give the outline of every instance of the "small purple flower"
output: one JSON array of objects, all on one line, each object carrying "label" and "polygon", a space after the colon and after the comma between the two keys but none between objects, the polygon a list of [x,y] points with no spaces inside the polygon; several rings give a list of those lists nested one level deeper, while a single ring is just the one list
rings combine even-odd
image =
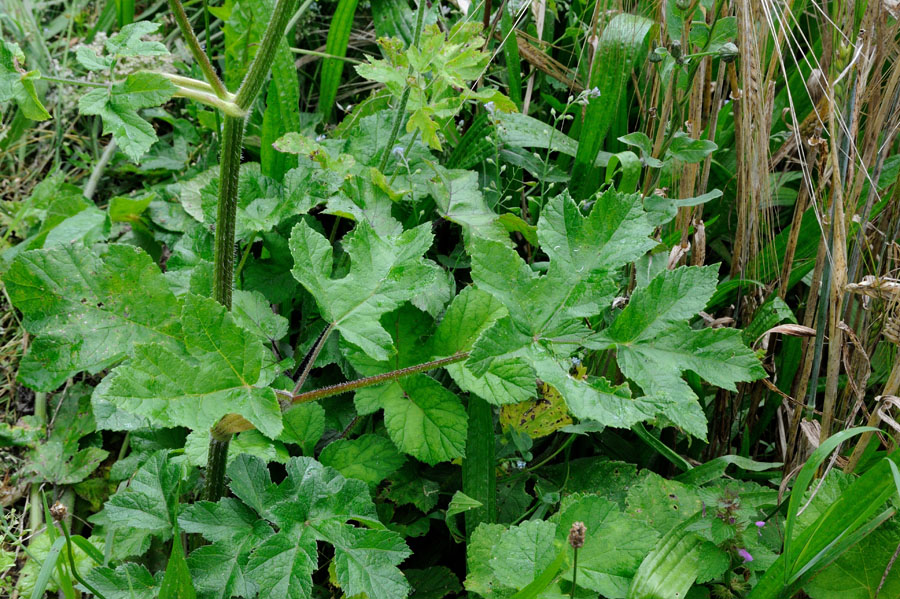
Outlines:
[{"label": "small purple flower", "polygon": [[757,527],[761,529],[762,528],[766,525],[766,522],[764,521],[756,521],[755,524]]},{"label": "small purple flower", "polygon": [[738,550],[739,557],[743,558],[743,559],[745,563],[753,561],[753,556],[745,549],[742,548]]}]

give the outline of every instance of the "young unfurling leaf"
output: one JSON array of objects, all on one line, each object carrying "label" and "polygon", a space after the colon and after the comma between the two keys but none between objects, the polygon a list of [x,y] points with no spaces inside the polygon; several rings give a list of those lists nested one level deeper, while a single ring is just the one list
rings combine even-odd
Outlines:
[{"label": "young unfurling leaf", "polygon": [[50,115],[38,97],[34,85],[34,80],[39,79],[41,75],[36,71],[28,71],[24,70],[25,56],[17,44],[0,40],[0,103],[15,101],[19,108],[27,118],[39,121],[49,119]]}]

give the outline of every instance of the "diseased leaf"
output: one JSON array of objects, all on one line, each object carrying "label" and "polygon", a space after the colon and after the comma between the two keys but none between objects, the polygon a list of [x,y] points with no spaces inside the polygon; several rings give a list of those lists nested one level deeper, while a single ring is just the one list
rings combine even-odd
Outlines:
[{"label": "diseased leaf", "polygon": [[464,584],[466,590],[489,598],[510,596],[511,592],[507,591],[494,584],[494,576],[491,566],[491,559],[494,554],[494,548],[500,540],[506,529],[503,525],[481,523],[469,537],[466,549],[467,557],[467,574]]},{"label": "diseased leaf", "polygon": [[626,500],[627,508],[625,512],[648,525],[662,535],[667,534],[673,527],[702,510],[702,501],[696,488],[665,479],[655,473],[643,471],[643,479],[631,485]]},{"label": "diseased leaf", "polygon": [[17,257],[3,278],[14,305],[24,313],[24,327],[36,337],[20,367],[19,376],[24,383],[38,390],[53,390],[67,378],[81,371],[97,372],[114,364],[133,352],[137,343],[155,343],[168,350],[174,349],[181,334],[180,314],[181,308],[159,269],[147,254],[133,246],[108,245],[101,257],[84,246],[75,245],[26,252]]},{"label": "diseased leaf", "polygon": [[155,425],[164,427],[183,426],[199,431],[206,431],[225,415],[232,413],[240,414],[270,438],[277,437],[282,428],[281,411],[273,390],[267,387],[276,373],[263,368],[270,356],[260,338],[236,325],[232,316],[214,300],[187,293],[181,318],[183,329],[183,344],[167,347],[157,343],[136,345],[132,359],[116,369],[100,383],[94,394],[94,402],[109,402],[124,412],[146,418]]},{"label": "diseased leaf", "polygon": [[502,406],[500,413],[500,422],[505,431],[510,428],[526,434],[534,439],[546,436],[572,423],[572,419],[568,415],[568,409],[561,395],[551,386],[545,383],[538,389],[538,397],[516,404]]}]

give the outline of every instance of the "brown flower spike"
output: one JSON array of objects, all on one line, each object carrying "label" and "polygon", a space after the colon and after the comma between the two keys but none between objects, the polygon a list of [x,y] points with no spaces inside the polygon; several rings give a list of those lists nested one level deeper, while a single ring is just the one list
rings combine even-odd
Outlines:
[{"label": "brown flower spike", "polygon": [[568,537],[568,541],[571,547],[576,550],[581,548],[584,546],[586,531],[586,527],[584,523],[576,520],[571,526]]}]

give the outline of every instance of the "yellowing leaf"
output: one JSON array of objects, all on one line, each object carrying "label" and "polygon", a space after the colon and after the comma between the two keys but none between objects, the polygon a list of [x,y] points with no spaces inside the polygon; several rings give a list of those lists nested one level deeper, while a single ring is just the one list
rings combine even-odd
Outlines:
[{"label": "yellowing leaf", "polygon": [[500,421],[505,431],[508,427],[524,433],[535,439],[546,436],[573,422],[568,413],[568,409],[563,398],[556,389],[547,383],[542,383],[540,390],[540,396],[534,399],[516,404],[502,406],[500,414]]}]

